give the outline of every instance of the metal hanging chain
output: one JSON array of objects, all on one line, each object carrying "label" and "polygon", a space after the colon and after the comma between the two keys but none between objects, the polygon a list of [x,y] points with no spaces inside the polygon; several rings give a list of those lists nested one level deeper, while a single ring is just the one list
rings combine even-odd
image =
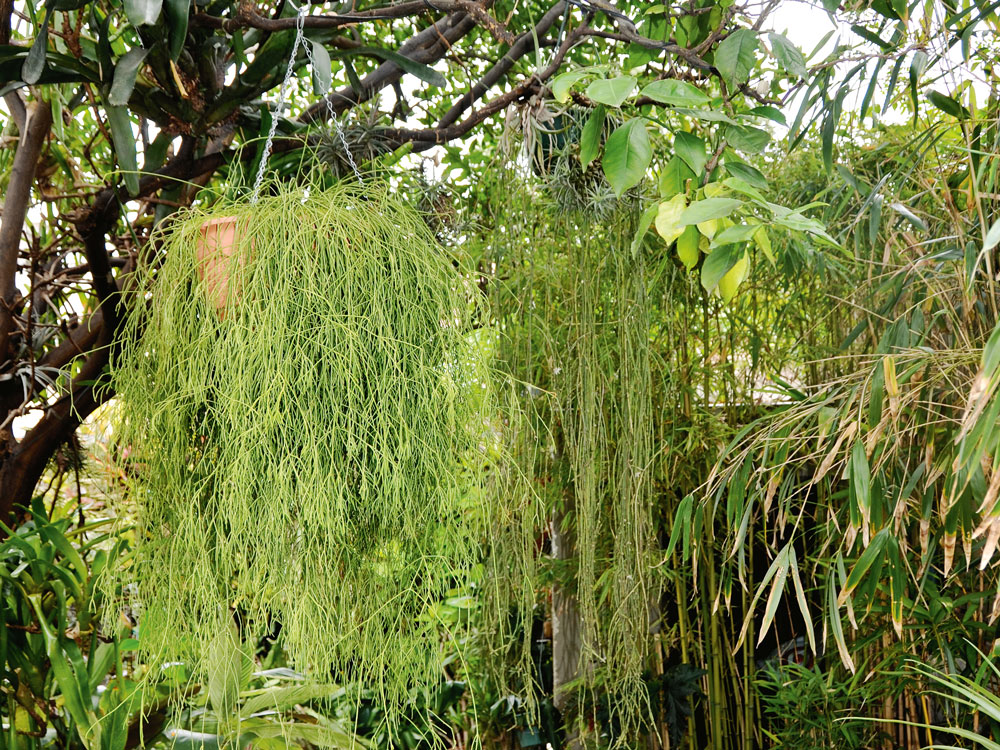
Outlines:
[{"label": "metal hanging chain", "polygon": [[285,107],[288,89],[294,70],[294,66],[298,49],[303,40],[304,34],[304,20],[307,10],[307,3],[303,2],[299,8],[296,23],[296,35],[290,55],[284,79],[280,88],[278,101],[271,122],[257,171],[250,200],[252,204],[258,201],[264,174],[271,151],[278,121]]},{"label": "metal hanging chain", "polygon": [[[334,107],[333,102],[333,97],[327,94],[324,94],[328,115],[333,125],[334,131],[342,145],[349,164],[359,184],[363,185],[364,182],[358,167],[354,159]],[[311,45],[306,44],[304,47],[307,57],[314,71],[316,68],[316,62],[312,52]]]},{"label": "metal hanging chain", "polygon": [[[299,47],[303,47],[311,66],[315,69],[316,63],[309,44],[304,44],[304,20],[307,13],[307,2],[303,1],[298,10],[296,20],[296,33],[285,74],[279,92],[279,96],[266,139],[254,182],[250,200],[252,204],[258,202],[264,175],[272,148],[278,121],[284,110],[287,101],[288,87],[293,75],[296,57]],[[350,166],[359,182],[363,184],[362,178],[333,107],[332,98],[326,95],[327,110],[334,126],[335,132],[342,144]]]}]

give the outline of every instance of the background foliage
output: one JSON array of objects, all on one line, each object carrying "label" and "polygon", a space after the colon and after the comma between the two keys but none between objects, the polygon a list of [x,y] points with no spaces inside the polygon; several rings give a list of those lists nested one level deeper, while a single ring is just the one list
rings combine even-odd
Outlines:
[{"label": "background foliage", "polygon": [[[701,747],[913,747],[996,742],[994,646],[1000,584],[996,577],[998,376],[996,4],[970,0],[821,2],[812,12],[836,19],[838,32],[810,51],[773,27],[777,2],[571,3],[405,2],[366,7],[311,4],[300,22],[295,6],[142,1],[0,3],[0,67],[7,116],[0,159],[5,189],[0,234],[0,388],[3,545],[3,742],[11,747],[164,744],[316,745],[631,744]],[[135,279],[159,250],[150,234],[179,207],[210,205],[222,186],[245,186],[273,117],[279,132],[269,174],[294,182],[306,151],[349,182],[356,166],[404,189],[454,256],[455,275],[493,304],[495,316],[482,324],[512,400],[501,431],[521,472],[508,490],[545,506],[518,519],[527,547],[507,551],[533,611],[500,612],[483,598],[442,597],[439,614],[489,634],[504,617],[520,623],[520,645],[463,661],[445,650],[440,685],[415,694],[400,732],[385,734],[385,703],[371,692],[359,702],[302,686],[278,639],[267,639],[239,672],[237,694],[224,701],[185,674],[162,670],[151,693],[131,689],[154,665],[135,657],[137,612],[105,612],[93,578],[128,559],[129,538],[108,535],[103,496],[122,493],[121,458],[78,426],[114,393],[108,374],[121,348]],[[305,33],[286,112],[273,107],[299,22]],[[400,177],[420,160],[407,151],[434,155],[423,174]],[[529,666],[531,680],[510,680],[513,663]]]}]

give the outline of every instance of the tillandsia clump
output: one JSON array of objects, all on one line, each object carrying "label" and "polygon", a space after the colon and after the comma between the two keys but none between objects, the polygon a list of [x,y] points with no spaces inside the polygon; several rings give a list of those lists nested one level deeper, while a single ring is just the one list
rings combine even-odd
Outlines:
[{"label": "tillandsia clump", "polygon": [[[236,640],[245,652],[279,624],[283,646],[295,667],[318,681],[363,686],[391,713],[408,701],[411,691],[442,679],[442,632],[453,650],[465,645],[467,624],[440,625],[440,602],[484,588],[484,556],[515,513],[482,488],[485,467],[496,465],[497,404],[489,381],[489,334],[478,325],[487,316],[451,254],[436,243],[423,219],[397,193],[373,182],[361,187],[283,188],[253,204],[225,202],[183,214],[154,240],[163,264],[149,271],[127,319],[128,344],[113,378],[121,402],[115,437],[129,456],[130,485],[120,515],[134,525],[135,557],[110,585],[124,587],[140,614],[141,650],[149,663],[188,662],[194,679],[215,669],[220,644]],[[222,265],[204,257],[205,225],[221,217],[233,217],[236,245]],[[227,273],[228,296],[219,309],[217,272]]]}]

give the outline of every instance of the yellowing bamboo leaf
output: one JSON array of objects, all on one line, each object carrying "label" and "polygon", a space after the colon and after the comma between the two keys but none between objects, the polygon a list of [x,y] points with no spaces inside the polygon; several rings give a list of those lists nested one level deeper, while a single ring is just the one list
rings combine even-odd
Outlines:
[{"label": "yellowing bamboo leaf", "polygon": [[765,227],[762,224],[752,237],[759,249],[763,252],[766,258],[773,264],[775,263],[775,258],[770,240]]}]

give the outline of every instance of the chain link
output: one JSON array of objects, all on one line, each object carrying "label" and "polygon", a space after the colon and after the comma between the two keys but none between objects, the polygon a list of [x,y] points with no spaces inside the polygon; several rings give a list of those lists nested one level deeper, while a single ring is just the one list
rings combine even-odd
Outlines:
[{"label": "chain link", "polygon": [[[332,123],[335,133],[342,145],[349,164],[359,184],[363,184],[363,179],[353,157],[342,127],[335,110],[332,97],[324,92],[324,97],[326,104],[328,115]],[[306,44],[305,49],[306,55],[314,71],[316,64],[310,45]]]},{"label": "chain link", "polygon": [[273,145],[273,141],[278,121],[284,110],[288,91],[288,86],[292,77],[297,53],[304,36],[304,20],[307,10],[307,4],[304,0],[298,11],[296,22],[296,35],[290,55],[284,79],[280,88],[278,101],[274,112],[257,171],[250,200],[252,204],[259,200],[259,194],[267,164]]}]

